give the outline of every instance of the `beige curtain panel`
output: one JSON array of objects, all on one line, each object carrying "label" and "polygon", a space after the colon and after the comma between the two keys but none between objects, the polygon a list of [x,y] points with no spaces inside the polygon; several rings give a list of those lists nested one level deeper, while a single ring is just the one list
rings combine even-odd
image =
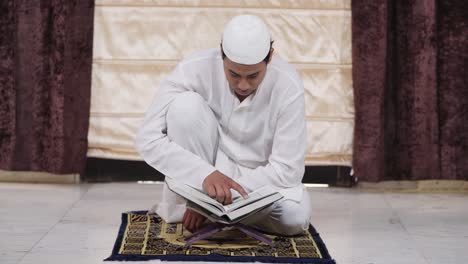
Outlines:
[{"label": "beige curtain panel", "polygon": [[130,160],[141,160],[134,148],[134,136],[162,78],[174,68],[178,61],[195,51],[219,46],[221,33],[226,22],[235,15],[248,13],[260,16],[271,30],[276,54],[294,65],[302,77],[306,91],[306,108],[308,131],[306,165],[351,165],[354,113],[351,72],[351,19],[350,0],[307,0],[301,1],[285,0],[229,1],[209,0],[187,1],[179,0],[96,0],[90,128],[88,136],[89,144],[88,157],[95,157]]}]

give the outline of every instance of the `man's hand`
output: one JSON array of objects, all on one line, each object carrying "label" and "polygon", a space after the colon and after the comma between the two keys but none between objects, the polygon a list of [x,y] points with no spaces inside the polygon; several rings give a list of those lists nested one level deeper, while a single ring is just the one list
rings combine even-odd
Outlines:
[{"label": "man's hand", "polygon": [[214,171],[214,172],[207,176],[203,182],[203,189],[207,192],[209,196],[215,199],[221,203],[226,205],[232,203],[232,198],[231,189],[236,190],[244,199],[248,197],[246,191],[236,182],[230,178],[218,171]]},{"label": "man's hand", "polygon": [[186,209],[186,210],[183,217],[182,223],[184,227],[192,233],[196,231],[202,226],[206,219],[206,217],[196,212],[189,209]]}]

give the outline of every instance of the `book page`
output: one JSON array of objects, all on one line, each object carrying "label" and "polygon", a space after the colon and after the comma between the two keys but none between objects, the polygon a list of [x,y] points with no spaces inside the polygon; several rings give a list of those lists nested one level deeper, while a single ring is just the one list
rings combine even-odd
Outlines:
[{"label": "book page", "polygon": [[234,221],[230,221],[228,217],[225,215],[217,215],[213,213],[206,210],[205,208],[198,205],[190,201],[188,201],[187,204],[187,208],[188,208],[206,217],[212,222],[216,222],[226,224],[232,224],[238,221],[239,220]]},{"label": "book page", "polygon": [[217,215],[224,215],[224,210],[223,205],[217,201],[213,199],[204,193],[192,187],[178,181],[175,181],[170,179],[166,179],[166,183],[168,184],[169,189],[185,198],[186,199],[195,203],[204,208]]},{"label": "book page", "polygon": [[224,211],[224,206],[216,200],[210,197],[205,193],[193,187],[186,185],[188,187],[187,189],[190,193],[192,195],[198,199],[212,205],[216,207],[222,211]]},{"label": "book page", "polygon": [[279,193],[275,193],[263,199],[248,204],[244,206],[232,211],[227,214],[227,217],[232,221],[238,219],[238,218],[248,214],[251,214],[252,211],[258,211],[258,210],[271,204],[276,201],[280,200],[283,196]]},{"label": "book page", "polygon": [[265,186],[255,191],[248,194],[248,198],[246,199],[241,198],[243,197],[237,197],[231,204],[223,206],[225,212],[231,212],[241,207],[254,202],[270,195],[277,193],[271,186]]},{"label": "book page", "polygon": [[[240,215],[244,215],[250,212],[270,203],[273,199],[268,199],[270,196],[279,195],[280,198],[283,197],[270,186],[265,186],[255,191],[248,194],[248,198],[244,199],[240,197],[235,198],[231,204],[227,205],[223,205],[200,190],[175,180],[170,179],[166,179],[169,189],[180,195],[186,199],[189,200],[213,214],[220,217],[232,212],[235,212],[236,219]],[[239,210],[239,212],[235,211]]]}]

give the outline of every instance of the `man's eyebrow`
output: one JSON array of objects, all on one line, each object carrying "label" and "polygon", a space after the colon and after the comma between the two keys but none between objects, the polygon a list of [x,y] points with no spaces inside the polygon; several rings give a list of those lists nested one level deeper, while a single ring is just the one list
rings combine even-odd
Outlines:
[{"label": "man's eyebrow", "polygon": [[[247,75],[247,77],[254,77],[260,73],[260,71]],[[237,73],[232,70],[229,70],[230,73],[236,76],[241,76],[241,75]]]},{"label": "man's eyebrow", "polygon": [[259,74],[259,71],[252,74],[249,74],[248,77],[254,77]]},{"label": "man's eyebrow", "polygon": [[239,74],[231,70],[229,70],[230,73],[237,76],[241,76]]}]

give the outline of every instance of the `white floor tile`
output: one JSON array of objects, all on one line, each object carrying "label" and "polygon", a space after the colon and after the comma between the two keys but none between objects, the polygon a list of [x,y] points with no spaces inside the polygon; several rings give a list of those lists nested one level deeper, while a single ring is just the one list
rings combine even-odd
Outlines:
[{"label": "white floor tile", "polygon": [[5,264],[15,264],[19,262],[23,256],[25,256],[27,252],[17,251],[6,250],[2,248],[1,250],[0,248],[0,263]]},{"label": "white floor tile", "polygon": [[66,250],[46,251],[36,250],[26,255],[19,263],[22,264],[80,264],[110,263],[108,262],[101,261],[107,257],[108,257],[109,253],[105,250]]},{"label": "white floor tile", "polygon": [[[327,188],[325,189],[310,189],[313,215],[312,223],[317,229],[328,247],[331,254],[339,264],[387,264],[409,264],[464,263],[468,257],[468,195],[427,194],[403,194],[368,192],[352,189]],[[162,185],[144,185],[132,183],[91,184],[73,185],[31,184],[14,184],[0,183],[0,263],[35,263],[68,263],[99,263],[111,253],[121,219],[121,212],[136,210],[147,210],[160,198]],[[131,262],[133,264],[150,262]]]},{"label": "white floor tile", "polygon": [[149,200],[155,201],[159,199],[161,195],[163,185],[159,184],[148,184],[126,183],[105,183],[103,184],[95,184],[91,187],[83,198],[85,200]]}]

